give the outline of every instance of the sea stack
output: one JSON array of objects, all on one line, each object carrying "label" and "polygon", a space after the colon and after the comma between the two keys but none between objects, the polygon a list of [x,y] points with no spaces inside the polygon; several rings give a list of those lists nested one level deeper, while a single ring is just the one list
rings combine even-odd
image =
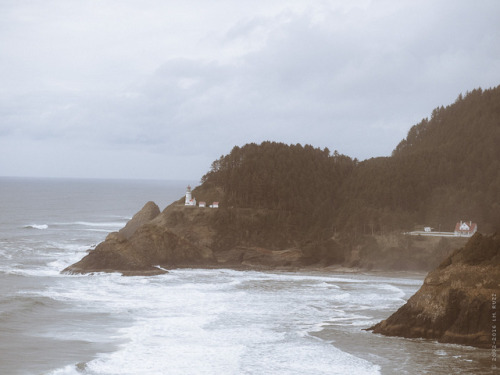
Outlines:
[{"label": "sea stack", "polygon": [[387,319],[370,328],[375,333],[391,336],[399,336],[409,338],[424,338],[446,343],[453,343],[485,348],[490,348],[496,344],[496,333],[497,321],[496,302],[500,294],[500,234],[486,236],[476,233],[463,248],[456,250],[435,269],[428,274],[421,289],[414,295],[396,312]]}]

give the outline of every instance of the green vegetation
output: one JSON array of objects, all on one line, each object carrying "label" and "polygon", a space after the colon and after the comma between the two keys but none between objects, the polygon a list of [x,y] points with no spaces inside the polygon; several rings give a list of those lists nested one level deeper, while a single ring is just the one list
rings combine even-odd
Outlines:
[{"label": "green vegetation", "polygon": [[331,154],[327,148],[323,150],[309,146],[293,145],[271,142],[265,142],[259,145],[249,143],[243,147],[234,147],[229,155],[223,156],[212,164],[211,171],[204,176],[202,188],[216,187],[222,191],[224,196],[223,202],[226,207],[232,207],[275,210],[280,212],[279,219],[290,227],[300,227],[302,231],[329,231],[333,222],[335,210],[338,203],[338,193],[343,181],[352,173],[356,163],[349,157],[335,153]]},{"label": "green vegetation", "polygon": [[366,227],[385,232],[393,230],[409,229],[420,223],[438,229],[452,231],[455,223],[460,219],[476,221],[482,231],[489,232],[500,227],[500,87],[484,91],[478,89],[468,93],[465,97],[459,96],[455,103],[445,108],[441,107],[434,110],[430,120],[425,119],[410,129],[407,137],[396,148],[391,157],[372,159],[362,162],[344,183],[341,197],[344,203],[337,222],[347,224],[342,227],[352,232],[367,232]]},{"label": "green vegetation", "polygon": [[[458,220],[474,220],[482,232],[491,232],[500,227],[500,86],[486,91],[478,89],[459,97],[451,106],[435,108],[430,119],[425,119],[410,129],[407,136],[394,150],[392,156],[371,159],[360,162],[347,156],[309,146],[293,145],[271,142],[234,147],[232,151],[214,162],[211,169],[202,179],[202,185],[196,189],[196,196],[203,200],[203,195],[217,198],[225,208],[236,207],[273,211],[273,230],[282,231],[281,237],[295,237],[303,243],[312,238],[319,241],[326,241],[333,236],[343,237],[343,243],[368,235],[409,230],[423,224],[442,230],[451,231]],[[220,220],[233,225],[238,222],[228,216]],[[256,223],[239,223],[252,227],[261,225]],[[269,233],[262,229],[262,237],[270,237]]]}]

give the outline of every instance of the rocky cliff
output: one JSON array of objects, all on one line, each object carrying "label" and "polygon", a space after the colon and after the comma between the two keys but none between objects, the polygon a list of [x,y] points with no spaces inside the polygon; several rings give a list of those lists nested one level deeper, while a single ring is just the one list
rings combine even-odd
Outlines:
[{"label": "rocky cliff", "polygon": [[448,240],[444,241],[434,238],[415,238],[396,234],[372,236],[351,244],[341,238],[323,239],[314,232],[309,232],[296,223],[293,217],[281,210],[237,208],[224,208],[216,209],[184,206],[182,199],[161,211],[155,203],[149,201],[120,231],[110,233],[105,240],[80,261],[67,268],[62,272],[77,273],[104,272],[120,272],[126,275],[150,275],[162,273],[167,269],[183,267],[212,267],[261,269],[278,268],[294,269],[306,267],[327,267],[332,265],[356,268],[390,270],[428,270],[449,254],[456,241]]},{"label": "rocky cliff", "polygon": [[[173,204],[160,213],[158,207],[153,202],[149,202],[118,232],[110,233],[105,240],[81,260],[62,271],[68,273],[120,272],[126,275],[151,275],[163,273],[168,269],[183,267],[228,267],[232,268],[293,267],[301,265],[302,252],[293,246],[293,241],[288,241],[282,238],[269,242],[267,246],[260,246],[268,237],[265,223],[261,218],[267,214],[259,211],[246,212],[194,207],[186,207],[178,203]],[[262,236],[261,240],[253,239],[247,236],[257,236],[256,231]],[[235,227],[248,227],[246,231],[237,230]],[[253,224],[261,227],[248,230]]]},{"label": "rocky cliff", "polygon": [[373,332],[391,336],[399,336],[409,338],[423,338],[437,340],[441,342],[461,344],[486,348],[491,348],[492,342],[492,333],[496,326],[496,299],[500,294],[500,235],[484,236],[477,232],[467,243],[464,247],[454,252],[441,263],[436,269],[429,273],[419,291],[409,299],[407,303],[387,319],[370,328]]}]

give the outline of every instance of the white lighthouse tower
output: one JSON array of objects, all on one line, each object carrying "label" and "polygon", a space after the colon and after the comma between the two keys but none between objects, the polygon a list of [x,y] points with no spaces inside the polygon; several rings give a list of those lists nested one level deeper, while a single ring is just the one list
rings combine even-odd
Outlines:
[{"label": "white lighthouse tower", "polygon": [[192,197],[191,189],[192,188],[188,185],[185,198],[185,205],[188,206],[196,206],[196,199]]}]

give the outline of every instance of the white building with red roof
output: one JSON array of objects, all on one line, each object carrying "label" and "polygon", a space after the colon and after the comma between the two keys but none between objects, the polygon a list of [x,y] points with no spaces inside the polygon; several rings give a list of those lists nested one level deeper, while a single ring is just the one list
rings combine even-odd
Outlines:
[{"label": "white building with red roof", "polygon": [[455,236],[462,237],[471,237],[477,230],[477,224],[471,221],[467,222],[461,221],[456,224],[454,232]]}]

